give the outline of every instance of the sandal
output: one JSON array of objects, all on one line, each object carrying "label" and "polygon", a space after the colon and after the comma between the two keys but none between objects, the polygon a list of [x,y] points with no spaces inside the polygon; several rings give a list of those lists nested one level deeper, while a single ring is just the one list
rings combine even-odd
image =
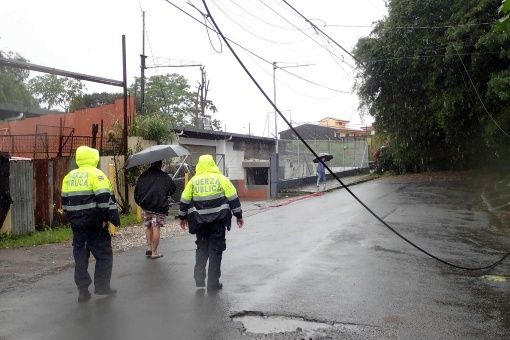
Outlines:
[{"label": "sandal", "polygon": [[150,250],[146,250],[145,254],[147,257],[151,257],[152,253],[152,251]]},{"label": "sandal", "polygon": [[151,259],[157,259],[163,257],[163,254],[158,254],[154,255],[151,255]]}]

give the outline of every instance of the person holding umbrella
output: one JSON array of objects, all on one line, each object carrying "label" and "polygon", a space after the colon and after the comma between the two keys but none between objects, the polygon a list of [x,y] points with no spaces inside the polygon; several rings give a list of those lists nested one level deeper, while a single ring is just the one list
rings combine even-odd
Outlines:
[{"label": "person holding umbrella", "polygon": [[176,188],[174,183],[168,174],[161,170],[162,166],[162,160],[174,157],[189,155],[189,151],[180,145],[154,145],[130,156],[127,161],[126,165],[126,169],[145,164],[151,164],[150,168],[140,175],[135,186],[135,191],[134,195],[135,201],[142,209],[143,218],[146,229],[146,234],[147,248],[145,254],[148,258],[156,259],[164,256],[157,251],[160,239],[160,227],[164,226],[169,207],[169,196],[175,192]]},{"label": "person holding umbrella", "polygon": [[162,160],[151,163],[148,169],[140,175],[135,186],[134,198],[136,203],[142,208],[143,223],[146,230],[146,236],[147,248],[145,255],[153,260],[164,256],[157,251],[160,239],[160,228],[164,226],[169,207],[169,197],[175,192],[176,188],[175,184],[169,175],[162,170]]},{"label": "person holding umbrella", "polygon": [[[316,171],[317,179],[317,191],[320,191],[320,184],[323,183],[323,190],[325,191],[326,187],[325,180],[326,182],[325,173],[325,167],[323,163],[330,160],[334,157],[330,154],[326,153],[320,153],[317,158],[314,159],[313,162],[317,163]],[[322,160],[323,162],[319,161]]]}]

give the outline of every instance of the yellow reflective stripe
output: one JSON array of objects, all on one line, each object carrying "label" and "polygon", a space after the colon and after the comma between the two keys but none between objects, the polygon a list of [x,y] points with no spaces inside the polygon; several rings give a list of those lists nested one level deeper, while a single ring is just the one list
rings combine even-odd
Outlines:
[{"label": "yellow reflective stripe", "polygon": [[64,210],[69,211],[73,211],[89,209],[96,208],[97,206],[98,205],[94,202],[92,203],[77,205],[68,206],[64,205],[63,208]]},{"label": "yellow reflective stripe", "polygon": [[213,213],[217,213],[221,211],[221,210],[230,209],[229,205],[227,204],[223,204],[219,207],[206,209],[197,209],[194,207],[189,209],[188,212],[189,213],[196,212],[201,215],[209,214]]}]

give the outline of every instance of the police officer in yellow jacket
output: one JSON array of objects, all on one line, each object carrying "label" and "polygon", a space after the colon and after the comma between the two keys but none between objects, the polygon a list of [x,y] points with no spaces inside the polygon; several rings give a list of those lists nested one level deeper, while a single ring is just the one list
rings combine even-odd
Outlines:
[{"label": "police officer in yellow jacket", "polygon": [[206,272],[205,268],[208,260],[207,291],[216,291],[223,288],[220,282],[222,253],[226,248],[225,229],[230,230],[232,214],[237,217],[237,223],[240,229],[244,224],[241,205],[235,188],[230,180],[221,174],[211,155],[201,155],[196,168],[196,174],[187,184],[181,196],[179,215],[181,228],[185,229],[188,225],[190,234],[196,234],[196,262],[194,270],[194,276],[197,287],[205,287]]},{"label": "police officer in yellow jacket", "polygon": [[69,172],[64,178],[62,188],[62,205],[72,227],[73,235],[73,254],[75,261],[75,268],[74,279],[79,291],[78,301],[83,302],[91,298],[88,288],[92,281],[87,269],[91,252],[96,260],[94,279],[95,293],[99,295],[110,295],[115,294],[116,290],[111,288],[110,284],[113,260],[111,238],[108,229],[108,220],[118,226],[120,222],[110,183],[105,174],[100,170],[96,168],[99,161],[99,154],[98,150],[85,146],[80,146],[76,152],[76,163],[79,168]]}]

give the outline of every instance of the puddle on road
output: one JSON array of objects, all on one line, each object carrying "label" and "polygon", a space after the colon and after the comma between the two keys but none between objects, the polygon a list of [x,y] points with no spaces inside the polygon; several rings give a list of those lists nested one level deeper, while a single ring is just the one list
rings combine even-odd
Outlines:
[{"label": "puddle on road", "polygon": [[321,322],[307,321],[301,318],[296,318],[280,316],[262,316],[249,315],[245,316],[232,317],[234,321],[238,321],[242,323],[247,332],[257,334],[283,333],[288,332],[301,331],[305,332],[329,329],[333,328],[334,326],[330,324]]}]

